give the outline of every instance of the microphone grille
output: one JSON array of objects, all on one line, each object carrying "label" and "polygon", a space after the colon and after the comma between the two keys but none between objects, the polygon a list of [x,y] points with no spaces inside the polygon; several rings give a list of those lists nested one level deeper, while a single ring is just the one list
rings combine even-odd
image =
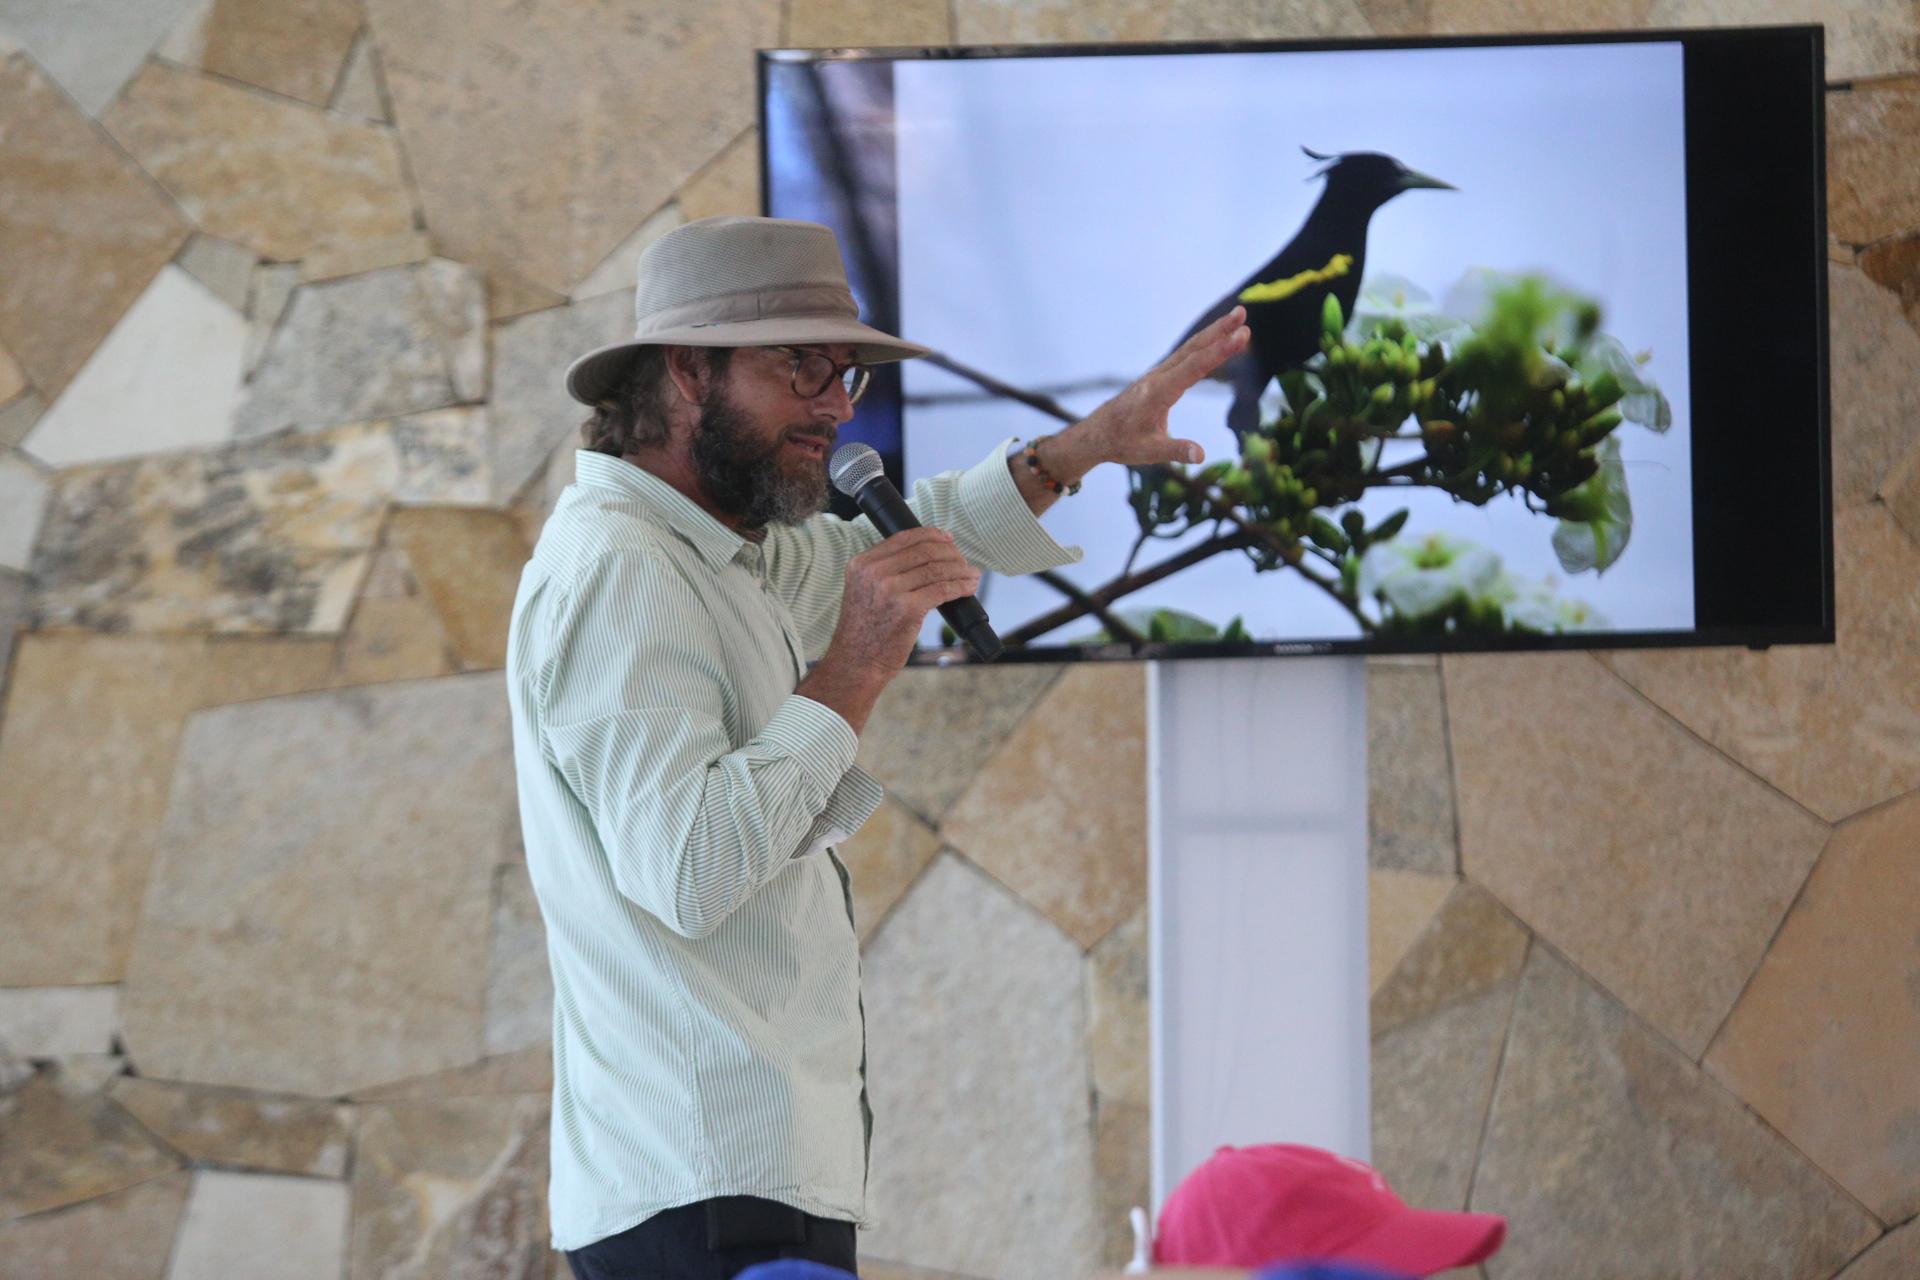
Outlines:
[{"label": "microphone grille", "polygon": [[883,465],[879,455],[870,445],[858,442],[850,442],[836,449],[829,464],[829,475],[837,489],[849,497],[855,497],[861,489],[883,474]]}]

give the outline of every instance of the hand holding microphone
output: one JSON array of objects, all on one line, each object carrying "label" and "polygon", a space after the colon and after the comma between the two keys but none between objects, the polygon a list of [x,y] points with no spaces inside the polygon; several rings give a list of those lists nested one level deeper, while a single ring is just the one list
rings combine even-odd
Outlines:
[{"label": "hand holding microphone", "polygon": [[829,470],[834,485],[858,504],[887,541],[855,558],[849,565],[846,605],[857,612],[874,608],[889,613],[912,612],[912,625],[896,666],[905,662],[927,608],[935,606],[978,659],[990,662],[1003,648],[975,595],[980,575],[953,546],[950,536],[939,530],[926,530],[885,475],[878,455],[870,446],[855,442],[843,446],[834,453]]}]

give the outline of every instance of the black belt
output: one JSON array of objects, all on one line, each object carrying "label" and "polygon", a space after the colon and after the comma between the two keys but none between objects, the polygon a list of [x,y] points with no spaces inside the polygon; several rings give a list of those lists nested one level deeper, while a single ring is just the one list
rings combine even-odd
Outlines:
[{"label": "black belt", "polygon": [[796,1207],[754,1196],[723,1196],[704,1201],[708,1248],[716,1250],[805,1244],[808,1240],[811,1216]]}]

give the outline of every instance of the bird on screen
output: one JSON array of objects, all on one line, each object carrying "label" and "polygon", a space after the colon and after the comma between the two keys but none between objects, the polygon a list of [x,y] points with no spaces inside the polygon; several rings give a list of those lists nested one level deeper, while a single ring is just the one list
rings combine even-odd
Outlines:
[{"label": "bird on screen", "polygon": [[1405,191],[1420,188],[1454,190],[1453,185],[1407,168],[1392,156],[1371,152],[1350,152],[1329,156],[1301,147],[1310,158],[1328,163],[1313,176],[1325,176],[1326,186],[1298,233],[1279,253],[1227,293],[1191,324],[1174,347],[1237,305],[1245,305],[1251,338],[1247,351],[1225,362],[1212,376],[1231,385],[1234,397],[1226,422],[1240,439],[1259,426],[1259,400],[1270,380],[1302,364],[1319,350],[1323,306],[1329,293],[1338,299],[1342,316],[1351,316],[1361,283],[1369,221],[1376,210]]}]

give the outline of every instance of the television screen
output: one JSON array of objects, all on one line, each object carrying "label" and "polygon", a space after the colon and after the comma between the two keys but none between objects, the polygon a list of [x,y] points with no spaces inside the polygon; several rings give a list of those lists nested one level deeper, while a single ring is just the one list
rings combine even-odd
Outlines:
[{"label": "television screen", "polygon": [[[1206,447],[1202,466],[1100,467],[1046,515],[1047,528],[1084,558],[1049,574],[988,578],[980,597],[1014,659],[1832,641],[1826,418],[1825,234],[1820,30],[1807,27],[1552,38],[1162,47],[772,52],[761,55],[763,183],[767,213],[826,222],[837,230],[864,319],[934,348],[936,356],[886,369],[841,435],[874,445],[899,484],[976,462],[999,440],[1058,432],[1160,360],[1199,324],[1237,302],[1247,307],[1252,345],[1174,406],[1169,430]],[[963,658],[932,617],[918,661]]]}]

